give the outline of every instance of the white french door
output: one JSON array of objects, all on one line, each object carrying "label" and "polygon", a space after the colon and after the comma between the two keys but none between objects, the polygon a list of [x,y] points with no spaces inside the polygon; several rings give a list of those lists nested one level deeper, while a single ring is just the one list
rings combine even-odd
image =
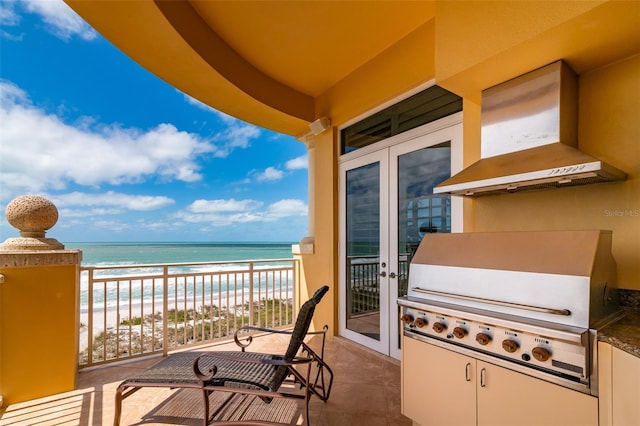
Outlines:
[{"label": "white french door", "polygon": [[406,294],[410,260],[422,237],[428,232],[461,232],[461,201],[446,195],[433,195],[433,187],[461,168],[462,124],[457,124],[437,130],[430,130],[434,126],[428,125],[402,135],[402,140],[394,137],[367,148],[367,152],[344,156],[340,165],[339,299],[339,325],[340,335],[387,355],[400,358],[400,325],[397,298]]}]

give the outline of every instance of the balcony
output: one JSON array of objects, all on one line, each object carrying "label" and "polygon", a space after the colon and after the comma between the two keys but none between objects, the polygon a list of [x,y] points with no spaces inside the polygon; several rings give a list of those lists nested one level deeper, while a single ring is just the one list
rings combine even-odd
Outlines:
[{"label": "balcony", "polygon": [[[335,372],[335,380],[329,401],[325,404],[313,396],[310,407],[310,425],[411,425],[411,421],[400,414],[400,363],[339,337],[334,337],[327,342],[325,358]],[[0,410],[0,426],[33,425],[111,425],[113,420],[115,391],[121,380],[160,360],[159,356],[124,363],[111,364],[81,371],[78,375],[76,390],[47,397],[15,404]],[[200,394],[193,390],[176,390],[145,388],[123,402],[122,425],[144,424],[149,425],[202,425]],[[266,404],[259,400],[251,405],[268,417],[273,410],[286,419],[286,424],[301,424],[302,402],[297,403],[286,400],[279,406],[269,407],[279,401]],[[281,335],[254,339],[255,350],[277,351],[287,346]],[[197,350],[234,350],[235,343],[222,343],[216,345],[201,347]]]},{"label": "balcony", "polygon": [[[35,425],[104,425],[113,423],[115,390],[122,380],[157,362],[167,353],[179,351],[239,350],[230,339],[236,329],[244,325],[286,329],[293,325],[300,289],[299,264],[295,258],[259,261],[134,265],[108,267],[80,266],[78,374],[74,390],[12,404],[0,409],[0,426]],[[340,337],[330,337],[325,350],[325,359],[334,371],[335,380],[328,403],[312,398],[310,425],[411,425],[410,420],[400,414],[400,363]],[[202,424],[201,394],[197,391],[145,388],[124,401],[121,424]],[[242,402],[264,418],[276,415],[287,424],[302,424],[303,403],[276,400],[268,405],[257,399]],[[249,348],[253,351],[276,352],[284,351],[288,343],[287,335],[257,336]],[[310,337],[306,340],[313,347],[319,343]]]}]

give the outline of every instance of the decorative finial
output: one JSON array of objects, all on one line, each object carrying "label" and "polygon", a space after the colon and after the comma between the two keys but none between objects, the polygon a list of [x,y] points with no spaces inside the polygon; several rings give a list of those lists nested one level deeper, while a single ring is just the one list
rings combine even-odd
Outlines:
[{"label": "decorative finial", "polygon": [[5,212],[5,217],[9,223],[20,231],[20,238],[10,238],[0,245],[0,250],[49,250],[64,249],[64,246],[55,239],[51,238],[45,238],[46,231],[53,227],[56,223],[58,219],[58,211],[55,205],[50,201],[43,197],[35,195],[24,195],[16,198],[7,205]]}]

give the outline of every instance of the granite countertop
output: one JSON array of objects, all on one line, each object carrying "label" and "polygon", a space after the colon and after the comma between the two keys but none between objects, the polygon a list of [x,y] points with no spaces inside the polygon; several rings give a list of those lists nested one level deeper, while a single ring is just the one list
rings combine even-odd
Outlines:
[{"label": "granite countertop", "polygon": [[636,309],[626,309],[623,317],[598,331],[598,341],[609,343],[614,347],[618,348],[637,357],[640,357],[640,310]]}]

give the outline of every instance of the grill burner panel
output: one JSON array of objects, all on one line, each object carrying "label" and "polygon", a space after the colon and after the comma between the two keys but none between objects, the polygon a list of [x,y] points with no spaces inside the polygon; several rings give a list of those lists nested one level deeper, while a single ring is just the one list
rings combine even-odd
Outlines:
[{"label": "grill burner panel", "polygon": [[547,324],[517,321],[513,318],[503,320],[487,311],[454,309],[452,305],[446,306],[435,302],[427,303],[423,300],[418,301],[408,298],[402,301],[405,324],[405,335],[447,347],[451,345],[468,349],[494,358],[493,362],[499,360],[519,365],[527,369],[535,369],[547,375],[552,375],[551,381],[584,391],[589,389],[589,352],[584,349],[588,346],[589,330],[574,327],[552,328]]}]

